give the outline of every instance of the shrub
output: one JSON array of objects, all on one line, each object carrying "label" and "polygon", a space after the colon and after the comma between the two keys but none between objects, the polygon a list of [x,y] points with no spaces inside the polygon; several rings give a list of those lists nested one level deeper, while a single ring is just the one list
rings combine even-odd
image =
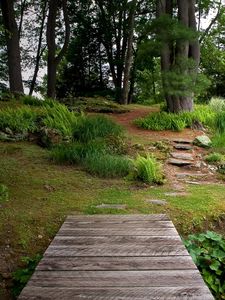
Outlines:
[{"label": "shrub", "polygon": [[225,239],[220,235],[213,232],[207,231],[206,233],[191,235],[188,238],[185,242],[185,246],[186,246],[195,263],[199,269],[205,281],[208,285],[214,295],[217,299],[225,299],[225,285],[224,281],[225,275]]},{"label": "shrub", "polygon": [[211,153],[205,157],[205,160],[209,163],[215,163],[224,161],[224,155],[223,155],[219,153],[213,152],[215,153]]},{"label": "shrub", "polygon": [[123,132],[122,127],[118,125],[108,118],[107,118],[103,116],[95,116],[91,117],[82,117],[80,118],[78,123],[74,126],[73,135],[75,140],[82,142],[87,142],[95,139],[99,137],[104,138],[111,135],[114,136],[121,136],[122,132]]},{"label": "shrub", "polygon": [[222,152],[225,154],[224,151],[225,153],[225,136],[224,134],[216,133],[212,138],[212,147],[217,150],[217,151]]},{"label": "shrub", "polygon": [[209,107],[216,113],[219,113],[225,110],[225,100],[222,98],[217,97],[213,97],[210,101],[209,103]]},{"label": "shrub", "polygon": [[22,104],[33,106],[42,106],[44,101],[32,96],[28,95],[24,95],[20,97],[20,100],[24,103]]},{"label": "shrub", "polygon": [[36,122],[38,117],[38,113],[33,110],[27,107],[22,107],[17,109],[7,108],[5,109],[0,111],[0,130],[4,130],[4,129],[8,128],[15,132],[19,133],[23,133],[28,132],[28,131],[33,132],[36,130],[37,126]]},{"label": "shrub", "polygon": [[87,155],[85,161],[85,166],[87,171],[92,174],[97,175],[101,177],[109,178],[122,177],[128,175],[131,169],[131,160],[124,156],[112,155],[108,154],[104,154],[100,156],[98,152],[94,152]]},{"label": "shrub", "polygon": [[8,200],[9,195],[8,190],[8,189],[4,184],[0,184],[0,203]]},{"label": "shrub", "polygon": [[142,181],[146,183],[151,183],[162,184],[163,182],[163,178],[164,178],[161,166],[154,157],[148,154],[146,155],[148,156],[144,157],[139,155],[138,156],[134,162],[135,169],[134,174],[134,178]]},{"label": "shrub", "polygon": [[44,126],[54,129],[58,130],[62,135],[63,136],[72,138],[73,133],[73,129],[75,125],[77,122],[77,117],[74,113],[69,111],[66,106],[56,102],[52,101],[48,101],[44,108],[45,116],[42,122]]}]

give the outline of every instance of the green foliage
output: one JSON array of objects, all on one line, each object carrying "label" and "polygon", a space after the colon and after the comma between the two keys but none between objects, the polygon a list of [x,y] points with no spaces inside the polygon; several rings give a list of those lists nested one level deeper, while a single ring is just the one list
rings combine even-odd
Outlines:
[{"label": "green foliage", "polygon": [[85,160],[85,162],[86,170],[90,173],[96,175],[100,177],[111,178],[118,177],[122,177],[126,176],[130,172],[132,163],[131,164],[131,160],[124,156],[113,155],[109,154],[103,154],[99,159],[99,153],[95,151],[96,152],[88,154]]},{"label": "green foliage", "polygon": [[163,182],[163,178],[164,178],[161,166],[157,161],[154,156],[147,154],[147,156],[145,157],[138,155],[134,163],[135,170],[134,171],[134,178],[149,184],[150,183],[162,184]]},{"label": "green foliage", "polygon": [[33,258],[28,257],[24,257],[23,256],[22,261],[25,265],[25,267],[17,270],[18,271],[13,272],[12,276],[14,284],[13,286],[13,290],[12,291],[14,296],[18,296],[30,278],[36,267],[41,258],[41,256],[39,255],[37,255]]},{"label": "green foliage", "polygon": [[174,114],[165,112],[158,112],[152,113],[145,117],[135,120],[135,124],[140,127],[151,130],[169,130],[180,131],[187,127],[191,127],[194,121],[198,121],[205,125],[212,125],[215,115],[215,114],[208,106],[204,105],[196,106],[196,110],[192,112],[183,112],[178,114]]},{"label": "green foliage", "polygon": [[220,235],[210,231],[205,232],[207,233],[192,235],[191,234],[185,242],[185,246],[186,246],[195,263],[199,269],[205,281],[206,282],[216,298],[217,299],[225,299],[225,283],[224,279],[225,277],[225,239]]},{"label": "green foliage", "polygon": [[0,130],[5,130],[3,129],[8,128],[17,133],[24,133],[29,132],[27,131],[34,132],[37,128],[36,122],[38,116],[36,112],[30,108],[26,107],[20,107],[22,108],[15,109],[11,108],[7,108],[3,110],[0,110]]},{"label": "green foliage", "polygon": [[211,164],[220,162],[224,161],[224,155],[223,155],[220,153],[213,152],[215,153],[211,153],[205,157],[205,159],[208,163],[212,163]]},{"label": "green foliage", "polygon": [[0,203],[8,200],[9,196],[9,192],[7,186],[3,185],[5,184],[0,184]]},{"label": "green foliage", "polygon": [[224,99],[220,97],[214,97],[210,100],[209,104],[210,108],[216,113],[220,113],[225,110],[225,99]]},{"label": "green foliage", "polygon": [[225,148],[225,136],[224,134],[216,133],[212,138],[212,144],[213,148],[218,149],[223,152],[224,152]]},{"label": "green foliage", "polygon": [[58,130],[63,136],[67,137],[72,138],[74,125],[75,126],[77,123],[77,117],[74,112],[70,112],[66,106],[56,102],[50,100],[45,103],[45,107],[44,110],[45,116],[42,122],[44,126],[54,129]]},{"label": "green foliage", "polygon": [[121,136],[123,132],[122,127],[118,125],[112,121],[110,119],[103,116],[95,116],[93,117],[84,117],[80,118],[78,123],[74,126],[73,135],[75,140],[82,142],[87,142],[95,139],[100,137],[104,138],[110,135],[115,136]]},{"label": "green foliage", "polygon": [[44,102],[44,100],[41,100],[35,97],[27,95],[23,95],[20,97],[20,101],[24,103],[22,104],[33,106],[42,106]]},{"label": "green foliage", "polygon": [[215,128],[218,133],[223,134],[225,133],[225,111],[220,111],[222,112],[217,113],[215,119],[215,123],[214,121]]}]

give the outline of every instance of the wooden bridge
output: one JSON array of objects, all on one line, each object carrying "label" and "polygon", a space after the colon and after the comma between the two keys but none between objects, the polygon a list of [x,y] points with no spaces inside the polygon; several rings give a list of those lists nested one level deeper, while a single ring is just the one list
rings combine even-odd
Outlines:
[{"label": "wooden bridge", "polygon": [[20,300],[43,300],[61,300],[88,299],[115,300],[136,299],[173,300],[177,299],[208,300],[214,299],[184,246],[172,222],[164,215],[96,215],[88,216],[74,215],[68,217],[47,250],[33,275],[19,297]]}]

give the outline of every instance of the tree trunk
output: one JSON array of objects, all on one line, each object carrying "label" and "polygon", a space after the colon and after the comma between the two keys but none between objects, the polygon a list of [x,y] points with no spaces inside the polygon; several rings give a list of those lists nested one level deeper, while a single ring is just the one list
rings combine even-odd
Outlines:
[{"label": "tree trunk", "polygon": [[63,46],[60,51],[56,57],[56,40],[55,42],[56,32],[55,33],[56,23],[57,11],[60,4],[60,0],[49,0],[49,12],[47,24],[47,34],[48,56],[48,69],[47,92],[47,96],[52,98],[56,98],[56,74],[58,65],[61,61],[67,50],[69,43],[70,31],[70,27],[67,8],[67,0],[62,0],[62,4],[65,26],[65,38]]},{"label": "tree trunk", "polygon": [[124,74],[123,85],[123,91],[121,104],[128,104],[129,86],[130,73],[133,59],[133,37],[134,33],[135,15],[137,1],[135,0],[133,0],[131,4],[131,7],[129,15],[128,29],[129,31],[128,33],[127,50],[125,62]]},{"label": "tree trunk", "polygon": [[3,19],[3,24],[6,31],[6,37],[7,51],[8,59],[9,79],[10,91],[14,93],[24,93],[23,87],[21,69],[21,62],[19,42],[19,37],[18,30],[15,18],[14,7],[14,0],[6,0],[1,2],[1,6]]},{"label": "tree trunk", "polygon": [[42,43],[42,39],[44,31],[44,25],[46,16],[47,0],[44,0],[42,12],[42,16],[40,30],[39,34],[38,47],[35,62],[35,68],[33,76],[30,87],[29,95],[32,95],[36,84],[36,81],[39,69],[39,65],[41,58],[42,55],[45,48],[43,49],[41,49]]}]

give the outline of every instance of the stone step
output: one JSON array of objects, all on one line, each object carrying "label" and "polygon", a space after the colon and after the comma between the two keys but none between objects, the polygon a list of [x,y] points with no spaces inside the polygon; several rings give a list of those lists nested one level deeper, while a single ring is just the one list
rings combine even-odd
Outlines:
[{"label": "stone step", "polygon": [[177,144],[173,146],[175,147],[174,148],[178,150],[191,150],[194,148],[189,144]]},{"label": "stone step", "polygon": [[173,143],[174,142],[178,144],[192,144],[193,140],[188,139],[176,138],[178,139],[173,139]]},{"label": "stone step", "polygon": [[102,204],[96,206],[96,208],[107,209],[125,209],[128,207],[124,204],[106,204],[102,203]]},{"label": "stone step", "polygon": [[162,206],[167,204],[167,201],[166,200],[156,199],[148,199],[150,200],[146,200],[145,202],[151,204],[162,205]]},{"label": "stone step", "polygon": [[195,178],[199,178],[208,176],[208,174],[198,173],[178,173],[177,172],[176,177],[180,179],[188,177]]},{"label": "stone step", "polygon": [[170,155],[174,158],[176,159],[187,160],[193,161],[194,159],[192,155],[193,154],[188,153],[172,152]]},{"label": "stone step", "polygon": [[179,159],[171,158],[168,160],[168,163],[174,165],[182,167],[183,166],[191,165],[193,162],[191,161]]}]

